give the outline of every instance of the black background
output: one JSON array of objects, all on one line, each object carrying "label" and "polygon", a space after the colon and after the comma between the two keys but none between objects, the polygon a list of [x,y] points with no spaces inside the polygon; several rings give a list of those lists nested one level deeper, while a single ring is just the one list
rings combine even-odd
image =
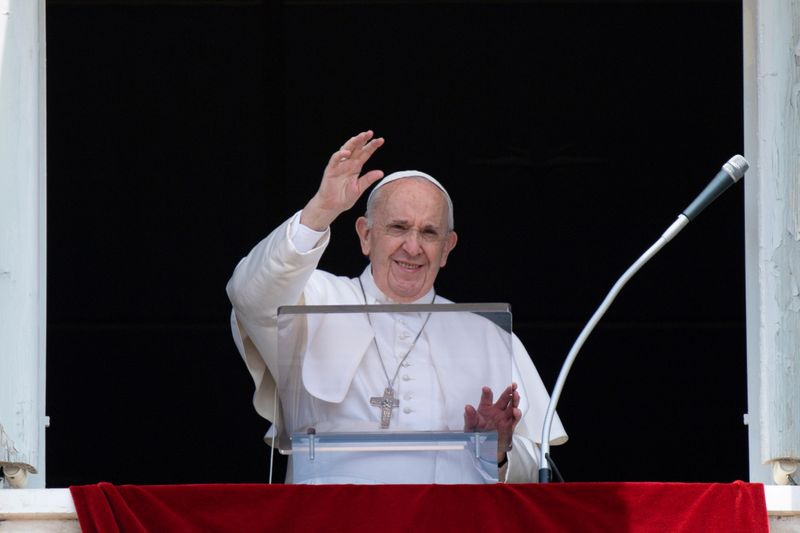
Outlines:
[{"label": "black background", "polygon": [[[312,196],[330,153],[356,132],[371,128],[388,140],[369,168],[425,170],[442,180],[453,198],[459,243],[437,283],[438,292],[458,302],[508,301],[513,304],[515,330],[527,346],[549,390],[575,337],[617,278],[667,227],[731,155],[743,151],[742,110],[741,6],[739,1],[335,2],[182,1],[164,2],[50,0],[47,5],[48,147],[48,286],[47,485],[53,487],[100,482],[151,484],[266,481],[269,451],[261,439],[268,426],[251,408],[253,385],[230,337],[225,284],[240,256]],[[728,481],[747,478],[746,389],[744,310],[743,187],[739,184],[699,217],[629,283],[581,351],[558,407],[571,441],[551,451],[568,481]],[[365,267],[352,227],[364,204],[337,219],[323,269],[355,276]]]}]

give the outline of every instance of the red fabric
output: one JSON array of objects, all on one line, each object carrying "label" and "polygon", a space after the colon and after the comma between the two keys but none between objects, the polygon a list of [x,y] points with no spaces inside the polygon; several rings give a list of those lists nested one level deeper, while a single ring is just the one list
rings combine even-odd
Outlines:
[{"label": "red fabric", "polygon": [[768,532],[768,524],[763,485],[736,482],[731,484],[634,483],[581,483],[469,485],[338,485],[316,486],[294,485],[252,485],[115,486],[107,483],[70,487],[82,530],[87,533],[194,532],[222,532],[311,531],[380,531],[384,533],[415,531],[457,531],[506,532],[524,529],[534,532],[727,532]]}]

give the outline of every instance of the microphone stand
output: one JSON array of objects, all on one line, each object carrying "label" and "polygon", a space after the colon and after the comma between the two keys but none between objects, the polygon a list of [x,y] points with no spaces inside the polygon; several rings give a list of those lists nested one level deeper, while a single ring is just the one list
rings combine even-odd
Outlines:
[{"label": "microphone stand", "polygon": [[579,335],[572,347],[562,367],[551,395],[543,425],[539,462],[539,482],[544,483],[550,482],[552,477],[550,465],[552,461],[549,454],[551,429],[556,407],[569,371],[580,349],[596,325],[608,309],[622,288],[635,274],[648,261],[706,207],[724,191],[739,180],[749,168],[749,162],[741,155],[735,155],[721,167],[722,168],[696,199],[679,215],[677,219],[649,249],[620,277]]},{"label": "microphone stand", "polygon": [[689,219],[682,213],[677,219],[649,249],[636,260],[625,272],[614,285],[575,341],[562,367],[551,395],[544,421],[541,441],[539,479],[540,484],[552,481],[549,452],[550,448],[550,434],[556,407],[570,369],[584,343],[623,287],[635,274],[647,262],[688,224]]}]

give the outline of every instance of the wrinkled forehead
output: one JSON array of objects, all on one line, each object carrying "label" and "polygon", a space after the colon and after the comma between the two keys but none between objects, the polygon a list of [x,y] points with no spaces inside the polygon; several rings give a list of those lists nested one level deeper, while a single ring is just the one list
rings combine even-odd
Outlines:
[{"label": "wrinkled forehead", "polygon": [[[378,182],[370,192],[367,202],[368,217],[370,210],[376,211],[379,203],[383,203],[384,192],[390,192],[403,184],[412,183],[419,183],[430,201],[443,200],[447,226],[450,230],[454,227],[453,206],[452,201],[448,193],[441,183],[430,175],[420,171],[408,170],[391,173]],[[418,199],[420,210],[424,199]]]},{"label": "wrinkled forehead", "polygon": [[448,206],[444,193],[437,187],[423,179],[411,177],[407,179],[398,180],[386,185],[375,198],[375,214],[384,222],[402,222],[422,226],[447,226]]}]

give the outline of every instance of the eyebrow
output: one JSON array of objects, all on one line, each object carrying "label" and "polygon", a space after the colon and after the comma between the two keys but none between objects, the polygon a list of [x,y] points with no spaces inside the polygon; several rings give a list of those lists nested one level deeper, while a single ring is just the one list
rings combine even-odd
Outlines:
[{"label": "eyebrow", "polygon": [[[406,219],[393,219],[385,222],[385,226],[396,225],[400,225],[411,226],[410,222]],[[432,223],[428,223],[420,227],[421,230],[430,230],[441,231],[441,227]]]}]

